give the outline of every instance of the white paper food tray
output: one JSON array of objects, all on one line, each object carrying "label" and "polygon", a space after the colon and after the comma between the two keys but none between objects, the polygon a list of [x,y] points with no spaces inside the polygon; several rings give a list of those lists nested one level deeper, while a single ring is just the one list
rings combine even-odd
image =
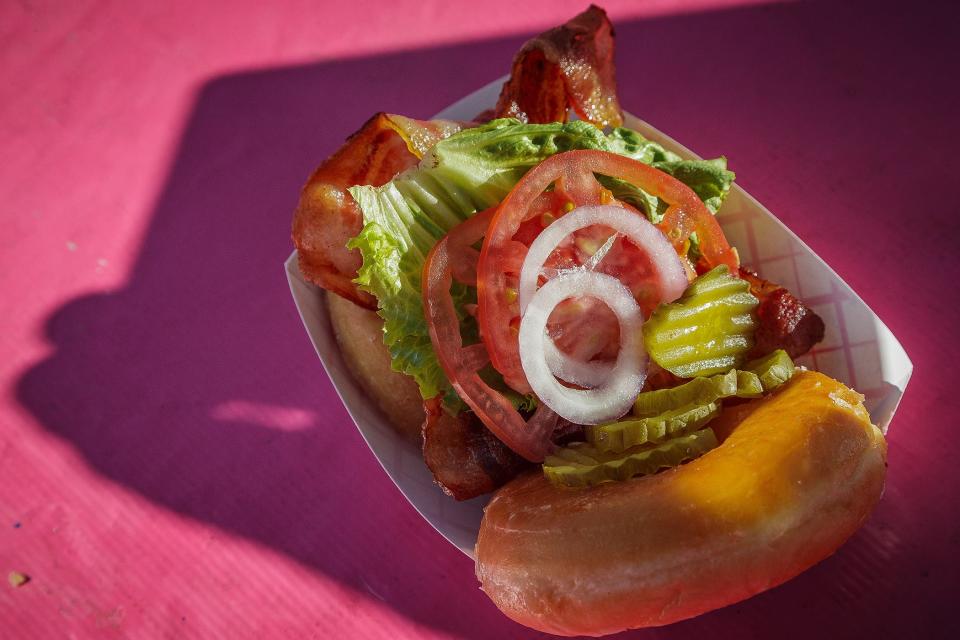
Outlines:
[{"label": "white paper food tray", "polygon": [[[835,378],[863,393],[873,420],[885,433],[911,376],[913,365],[897,339],[854,291],[822,260],[770,212],[735,184],[717,217],[731,245],[737,247],[743,264],[794,293],[822,317],[826,325],[825,339],[811,352],[797,362]],[[370,403],[345,366],[330,325],[324,292],[302,278],[295,251],[286,261],[285,268],[292,295],[311,340],[344,405],[374,455],[409,502],[446,539],[472,558],[483,510],[489,495],[459,503],[443,493],[435,484],[418,448],[398,435],[383,415]],[[504,77],[458,101],[434,117],[466,121],[495,104]],[[684,157],[697,158],[695,154],[641,120],[627,114],[626,125]]]}]

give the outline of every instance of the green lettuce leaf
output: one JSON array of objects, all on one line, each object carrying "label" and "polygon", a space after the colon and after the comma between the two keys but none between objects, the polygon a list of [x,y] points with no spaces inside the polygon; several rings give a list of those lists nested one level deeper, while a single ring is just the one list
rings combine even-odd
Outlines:
[{"label": "green lettuce leaf", "polygon": [[654,161],[651,165],[671,175],[691,188],[712,212],[716,213],[727,196],[735,178],[734,172],[728,170],[726,158],[722,156],[712,160],[695,161],[675,160]]},{"label": "green lettuce leaf", "polygon": [[[703,198],[719,203],[728,191],[733,174],[725,169],[725,160],[686,162],[634,131],[619,127],[608,135],[584,121],[529,126],[512,119],[499,119],[478,127],[464,130],[438,143],[423,158],[418,167],[401,174],[382,187],[356,186],[349,189],[364,215],[364,228],[347,246],[361,250],[363,261],[356,283],[378,298],[379,314],[384,319],[384,341],[391,353],[393,369],[414,377],[424,398],[443,396],[445,407],[454,412],[462,406],[441,368],[432,347],[421,301],[421,274],[427,253],[450,229],[478,211],[497,205],[528,170],[555,153],[576,149],[596,149],[615,152],[659,167],[687,183]],[[654,223],[665,208],[657,198],[622,181],[601,177],[614,196],[640,208]],[[466,344],[477,334],[475,323],[465,311],[466,305],[476,303],[474,289],[455,284],[451,292],[463,324]],[[532,409],[536,400],[513,393],[507,396],[521,409]],[[494,388],[507,388],[494,372],[486,372],[485,377]]]},{"label": "green lettuce leaf", "polygon": [[660,144],[645,138],[636,131],[624,127],[620,127],[613,130],[608,137],[608,151],[620,154],[647,164],[659,162],[673,162],[682,160],[680,156],[667,150]]},{"label": "green lettuce leaf", "polygon": [[[609,150],[651,165],[671,175],[692,188],[713,214],[717,212],[728,194],[736,175],[727,169],[727,162],[725,156],[710,160],[684,160],[676,154],[667,150],[657,143],[646,139],[637,132],[626,128],[617,128],[608,136]],[[627,182],[599,175],[600,182],[613,193],[614,197],[642,210],[655,225],[661,221],[667,207],[658,198]]]}]

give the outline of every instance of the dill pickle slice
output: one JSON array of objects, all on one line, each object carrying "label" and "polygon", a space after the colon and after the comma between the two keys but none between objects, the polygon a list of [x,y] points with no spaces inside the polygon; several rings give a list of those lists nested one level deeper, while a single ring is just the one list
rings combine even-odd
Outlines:
[{"label": "dill pickle slice", "polygon": [[677,301],[659,305],[643,326],[645,347],[653,360],[663,368],[682,378],[689,378],[719,374],[742,365],[746,354],[754,345],[753,334],[757,324],[753,313],[759,301],[749,291],[749,283],[730,274],[726,266],[721,265],[695,279]]},{"label": "dill pickle slice", "polygon": [[756,398],[785,382],[793,374],[794,365],[785,352],[779,351],[749,363],[744,370],[732,369],[723,374],[694,378],[676,387],[640,393],[635,400],[632,417],[612,423],[585,427],[586,438],[597,450],[605,452],[621,452],[632,447],[683,435],[701,428],[720,413],[720,400],[731,397]]},{"label": "dill pickle slice", "polygon": [[677,436],[701,428],[720,413],[720,399],[731,397],[753,398],[760,397],[765,390],[759,376],[755,372],[732,369],[724,374],[695,378],[684,384],[676,387],[641,393],[634,402],[633,417],[608,424],[586,427],[586,439],[601,451],[622,451],[633,446]]},{"label": "dill pickle slice", "polygon": [[700,456],[717,446],[718,442],[712,430],[708,428],[659,443],[630,449],[621,453],[612,454],[599,451],[587,443],[573,443],[556,451],[545,459],[543,466],[545,476],[555,485],[569,487],[585,487],[613,481],[624,481],[636,476],[653,474],[662,469],[674,467]]},{"label": "dill pickle slice", "polygon": [[792,360],[784,350],[780,349],[775,351],[768,355],[745,364],[746,369],[757,375],[764,391],[769,391],[790,379],[795,371],[795,366]]},{"label": "dill pickle slice", "polygon": [[655,416],[665,412],[696,404],[707,404],[723,398],[732,397],[753,398],[761,396],[765,390],[757,373],[751,371],[732,369],[726,373],[712,376],[695,378],[676,387],[640,393],[634,403],[633,415],[637,417],[646,417]]},{"label": "dill pickle slice", "polygon": [[622,452],[633,447],[683,435],[701,428],[720,413],[720,404],[717,400],[705,403],[692,403],[659,413],[658,415],[625,420],[603,425],[587,426],[585,432],[587,441],[598,450],[604,452]]},{"label": "dill pickle slice", "polygon": [[764,386],[760,377],[754,371],[748,370],[733,370],[736,374],[737,380],[736,384],[737,388],[735,395],[741,398],[755,398],[759,397],[767,390]]},{"label": "dill pickle slice", "polygon": [[695,378],[679,386],[640,393],[634,402],[633,415],[639,418],[656,416],[664,412],[675,410],[682,407],[698,404],[708,404],[720,398],[736,395],[739,387],[739,379],[737,370],[732,370],[724,374]]}]

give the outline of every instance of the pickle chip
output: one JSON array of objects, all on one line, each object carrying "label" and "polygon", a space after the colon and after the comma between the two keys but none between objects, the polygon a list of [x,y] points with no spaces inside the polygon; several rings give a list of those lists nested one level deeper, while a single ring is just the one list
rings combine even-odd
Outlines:
[{"label": "pickle chip", "polygon": [[586,439],[598,450],[604,452],[622,452],[634,446],[658,442],[665,439],[683,435],[701,428],[720,414],[720,403],[716,400],[704,403],[691,402],[663,412],[658,415],[618,421],[613,423],[586,427]]},{"label": "pickle chip", "polygon": [[756,398],[761,396],[763,392],[769,390],[764,387],[761,379],[754,371],[748,370],[734,370],[737,378],[737,390],[734,395],[743,398]]},{"label": "pickle chip", "polygon": [[[731,370],[725,374],[695,378],[679,386],[640,393],[634,402],[633,415],[639,417],[652,417],[687,406],[699,404],[708,404],[720,398],[738,395],[740,379],[736,370]],[[751,391],[755,388],[751,384]],[[758,379],[756,385],[760,384]]]},{"label": "pickle chip", "polygon": [[774,389],[792,376],[795,364],[783,350],[749,363],[746,370],[732,369],[724,374],[696,378],[676,387],[641,393],[635,400],[632,417],[608,424],[585,427],[586,439],[599,450],[618,452],[639,445],[689,433],[701,428],[718,415],[721,409],[720,400],[731,397],[756,398]]},{"label": "pickle chip", "polygon": [[769,391],[790,379],[795,371],[795,365],[786,351],[779,349],[765,356],[752,361],[746,364],[745,368],[757,376],[765,392]]},{"label": "pickle chip", "polygon": [[612,454],[599,451],[588,443],[573,443],[556,451],[546,459],[543,465],[544,475],[555,485],[569,487],[585,487],[613,481],[624,481],[636,476],[653,474],[662,469],[671,468],[698,457],[719,445],[712,429],[707,428],[696,432],[652,445],[636,447],[617,454]]},{"label": "pickle chip", "polygon": [[677,301],[659,306],[644,324],[643,330],[645,346],[650,356],[658,365],[681,378],[715,375],[743,365],[746,355],[754,345],[754,333],[757,324],[754,313],[759,301],[749,291],[749,283],[731,274],[725,265],[721,265],[695,279]]}]

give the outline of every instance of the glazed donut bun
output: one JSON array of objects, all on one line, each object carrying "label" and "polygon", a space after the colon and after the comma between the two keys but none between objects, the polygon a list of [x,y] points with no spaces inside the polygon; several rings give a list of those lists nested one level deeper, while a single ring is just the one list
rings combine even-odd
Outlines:
[{"label": "glazed donut bun", "polygon": [[344,360],[352,374],[396,429],[409,441],[420,442],[421,430],[425,416],[421,397],[416,383],[413,379],[392,369],[390,353],[383,342],[383,320],[373,311],[364,308],[338,295],[324,292],[333,329]]},{"label": "glazed donut bun", "polygon": [[507,616],[529,627],[559,635],[602,635],[633,628],[666,625],[736,602],[783,583],[833,553],[863,523],[882,493],[885,471],[886,443],[880,431],[873,426],[858,394],[820,373],[801,371],[769,397],[730,409],[715,422],[718,438],[726,438],[719,447],[693,462],[655,475],[583,489],[565,489],[551,485],[541,473],[530,473],[509,483],[497,493],[486,508],[476,549],[477,575],[485,592]]}]

